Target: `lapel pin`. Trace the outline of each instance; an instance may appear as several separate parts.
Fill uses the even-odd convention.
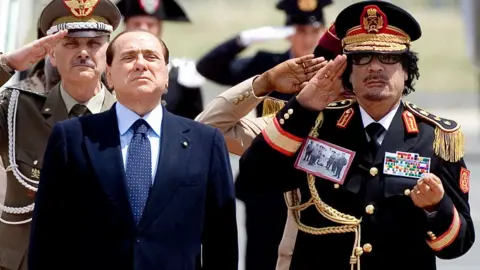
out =
[[[182,143],[183,148],[187,148],[188,146],[188,142],[184,141]]]

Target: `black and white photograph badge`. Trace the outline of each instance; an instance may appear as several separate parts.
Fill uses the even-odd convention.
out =
[[[325,141],[309,137],[303,145],[300,154],[299,154],[295,163],[295,168],[325,179],[332,181],[338,184],[343,184],[347,173],[353,161],[355,154],[355,152],[345,148],[329,143]]]

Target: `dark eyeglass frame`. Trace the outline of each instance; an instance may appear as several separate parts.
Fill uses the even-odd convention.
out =
[[[375,57],[383,64],[392,65],[398,63],[402,60],[402,54],[386,53],[359,53],[357,54],[351,54],[350,57],[352,64],[357,65],[365,65],[370,64],[374,57]],[[360,59],[365,59],[367,60],[360,61]]]

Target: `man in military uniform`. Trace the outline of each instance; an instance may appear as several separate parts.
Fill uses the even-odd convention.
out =
[[[164,96],[164,100],[166,104],[166,109],[174,114],[188,118],[193,119],[203,111],[203,101],[201,87],[206,80],[196,71],[195,63],[190,60],[174,58],[169,60],[169,85],[168,90]],[[126,30],[143,29],[161,38],[164,21],[169,21],[190,22],[189,18],[182,8],[173,0],[120,0],[117,5],[124,18]]]
[[[318,66],[319,57],[330,60],[340,53],[342,49],[340,40],[336,36],[335,27],[333,24],[320,39],[315,50],[315,59],[310,60],[313,56],[306,56],[285,61],[261,74],[253,77],[225,91],[207,105],[205,109],[195,120],[219,128],[225,136],[229,152],[236,155],[241,155],[250,145],[252,141],[271,120],[273,116],[288,100],[271,98],[270,94],[274,91],[288,95],[300,91],[302,83],[307,81],[314,73]],[[246,228],[247,236],[246,269],[272,269],[277,262],[277,270],[288,269],[296,237],[297,231],[290,214],[287,218],[287,211],[282,194],[275,194],[267,196],[258,196],[248,192],[237,193],[237,197],[246,202],[247,218]],[[261,102],[265,102],[263,116],[255,118],[246,115]],[[339,99],[343,99],[353,96],[348,92],[344,91]]]
[[[236,184],[238,191],[246,190],[258,193],[279,193],[300,188],[301,200],[293,191],[288,197],[293,216],[299,230],[290,268],[298,270],[326,267],[343,270],[360,268],[364,270],[389,269],[436,270],[436,258],[451,259],[464,255],[473,245],[475,234],[468,201],[470,173],[463,159],[463,136],[457,123],[431,114],[413,104],[402,100],[402,96],[414,91],[414,82],[419,76],[417,55],[410,50],[410,43],[421,37],[420,25],[408,12],[390,3],[375,1],[363,1],[345,8],[335,20],[337,35],[341,38],[345,54],[328,63],[275,117],[252,143],[240,159],[240,174]],[[349,157],[343,181],[331,177],[320,170],[312,172],[296,161],[304,155],[302,146],[311,141],[323,144]],[[339,93],[334,88],[343,82],[344,87],[355,92],[356,99],[331,103]]]
[[[48,93],[41,94],[24,89],[9,87],[4,92],[0,108],[0,155],[7,168],[7,191],[4,205],[0,205],[3,211],[0,221],[0,268],[9,270],[28,269],[26,260],[30,231],[30,223],[34,206],[34,198],[38,185],[44,152],[52,128],[57,122],[73,117],[108,110],[115,100],[100,81],[100,77],[106,67],[105,56],[109,36],[120,23],[121,16],[115,5],[107,0],[54,0],[47,5],[40,16],[40,27],[47,36],[0,58],[3,69],[0,73],[0,82],[4,83],[13,70],[25,70],[37,61],[44,58],[47,51],[53,65],[57,67],[62,78],[61,82]]]
[[[323,8],[333,2],[330,0],[281,0],[277,3],[276,8],[286,13],[285,27],[264,27],[243,31],[238,35],[213,49],[200,59],[197,64],[197,71],[206,78],[220,84],[231,86],[235,85],[257,74],[260,74],[273,67],[289,59],[299,57],[313,53],[319,39],[326,29]],[[285,53],[275,53],[263,51],[258,51],[254,57],[239,58],[237,56],[249,46],[259,42],[274,39],[282,39],[287,38],[291,46]],[[273,91],[270,96],[282,99],[289,99],[292,95],[280,93]],[[263,108],[262,101],[257,107],[257,116],[261,116]]]

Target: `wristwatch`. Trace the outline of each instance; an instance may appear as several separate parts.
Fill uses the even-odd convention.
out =
[[[5,71],[8,73],[12,74],[11,75],[15,74],[15,70],[14,70],[10,67],[8,65],[6,60],[7,60],[5,56],[0,51],[0,67]]]

